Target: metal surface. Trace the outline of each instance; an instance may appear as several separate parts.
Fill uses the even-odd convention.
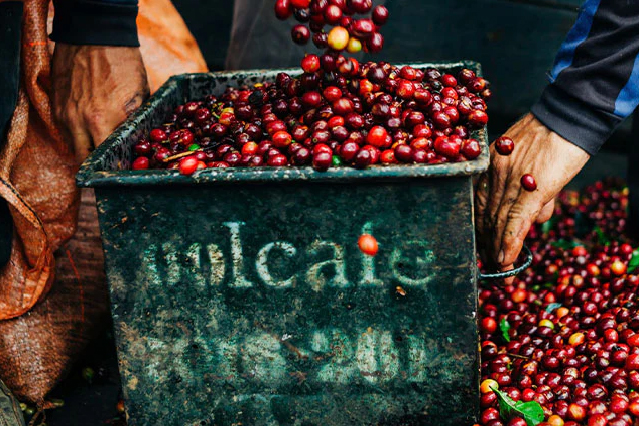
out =
[[[515,276],[527,269],[532,263],[533,259],[532,253],[528,247],[524,245],[521,250],[526,254],[526,258],[520,266],[508,271],[493,273],[484,274],[480,273],[478,275],[479,280],[491,279],[502,279]]]
[[[488,160],[486,152],[477,161],[439,166],[375,167],[361,171],[345,168],[319,173],[306,168],[206,170],[188,178],[171,171],[122,172],[130,163],[131,148],[141,133],[162,121],[161,115],[185,100],[224,90],[225,85],[273,78],[275,71],[243,74],[197,75],[174,78],[85,162],[77,179],[80,186],[95,186],[123,388],[130,426],[151,425],[435,425],[455,426],[473,423],[479,410],[479,361],[476,316],[477,296],[471,174],[485,170]],[[362,255],[356,244],[362,232],[376,236],[381,250],[375,258]],[[476,135],[486,147],[485,131]]]

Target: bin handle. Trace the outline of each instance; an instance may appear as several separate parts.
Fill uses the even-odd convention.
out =
[[[526,254],[526,258],[522,265],[518,267],[508,271],[501,272],[489,274],[482,274],[480,271],[478,277],[480,280],[491,279],[501,279],[511,277],[516,275],[522,272],[526,269],[532,264],[533,256],[531,251],[528,247],[524,245],[522,249]]]

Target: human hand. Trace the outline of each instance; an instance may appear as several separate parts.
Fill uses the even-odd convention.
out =
[[[505,270],[511,270],[521,250],[525,238],[534,221],[541,223],[550,219],[554,210],[554,198],[559,192],[582,168],[590,157],[585,151],[553,132],[536,119],[532,114],[528,114],[511,127],[505,134],[515,141],[515,150],[508,156],[499,155],[495,150],[494,144],[490,146],[491,162],[488,172],[479,179],[475,194],[475,210],[476,226],[482,260],[490,266]],[[531,174],[537,182],[537,190],[530,192],[523,189],[519,179],[525,174]]]
[[[81,163],[94,148],[100,145],[112,132],[120,124],[149,96],[149,90],[146,73],[139,49],[134,47],[80,46],[56,44],[52,62],[53,113],[62,129],[73,142],[77,159]]]

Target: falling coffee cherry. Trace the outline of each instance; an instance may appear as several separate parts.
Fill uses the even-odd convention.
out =
[[[378,251],[378,244],[376,239],[372,235],[364,234],[359,237],[358,244],[359,247],[362,252],[363,253],[370,256],[375,256]]]
[[[497,152],[501,155],[506,156],[510,155],[513,152],[515,145],[512,139],[506,136],[502,136],[495,141],[495,148]]]
[[[533,176],[529,174],[526,174],[522,176],[521,180],[521,184],[524,189],[531,192],[536,190],[537,189],[537,185],[535,180]]]

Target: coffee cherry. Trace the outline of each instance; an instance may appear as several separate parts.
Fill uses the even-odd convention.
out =
[[[291,0],[291,3],[294,8],[299,9],[305,9],[309,7],[311,2],[311,0]]]
[[[348,30],[340,26],[336,26],[329,32],[328,37],[328,44],[331,49],[335,51],[343,51],[348,45],[350,37]]]
[[[333,155],[329,152],[321,151],[313,154],[312,161],[313,166],[315,170],[320,171],[324,171],[328,169],[332,164],[332,159]]]
[[[384,25],[387,21],[389,16],[389,12],[387,8],[382,5],[378,5],[373,9],[372,16],[373,21],[376,25],[380,26]]]
[[[281,20],[285,20],[289,18],[293,13],[293,6],[290,0],[277,0],[275,4],[275,13],[277,18]]]
[[[372,6],[372,0],[347,0],[347,5],[349,9],[356,13],[361,14],[366,14],[371,10]]]
[[[328,6],[324,12],[324,17],[327,23],[331,25],[337,25],[341,21],[343,14],[342,9],[338,6],[333,4]]]
[[[531,192],[536,190],[537,189],[537,185],[535,180],[533,176],[529,174],[524,174],[521,179],[521,184],[523,188],[527,191]]]
[[[527,423],[523,418],[519,417],[514,417],[508,422],[507,426],[527,426]]]
[[[480,155],[482,150],[479,142],[475,139],[466,139],[462,144],[461,148],[461,152],[467,160],[471,160],[476,158]]]
[[[362,50],[362,44],[360,40],[354,37],[351,37],[346,48],[347,52],[352,54],[356,54]]]
[[[380,160],[383,164],[392,164],[396,163],[395,157],[393,149],[386,149],[381,153]]]
[[[288,159],[284,155],[276,153],[273,155],[268,157],[267,161],[267,165],[275,167],[279,167],[284,166],[288,163]]]
[[[313,33],[312,40],[313,44],[319,49],[324,49],[328,47],[328,35],[324,32],[318,32],[314,34]]]
[[[301,67],[305,73],[311,74],[315,72],[320,69],[320,60],[318,56],[313,54],[308,54],[301,60]]]
[[[394,150],[395,156],[396,159],[402,162],[407,163],[412,161],[412,149],[409,145],[403,144],[401,144],[396,146]]]
[[[469,126],[473,128],[479,128],[483,127],[487,124],[488,120],[488,115],[484,111],[478,110],[473,110],[468,116],[467,118]]]
[[[310,32],[308,28],[304,25],[297,25],[292,28],[291,33],[292,39],[295,44],[301,45],[305,45],[308,43],[310,36]]]
[[[384,37],[378,32],[373,32],[370,36],[366,42],[367,49],[371,53],[379,53],[383,49],[384,43]]]
[[[611,270],[614,274],[619,276],[625,274],[627,270],[627,268],[625,264],[619,260],[615,260],[610,266]]]
[[[303,105],[304,105],[309,108],[314,108],[320,105],[322,101],[322,99],[321,95],[317,92],[311,91],[313,92],[307,92],[303,95],[301,100]]]
[[[292,136],[287,132],[285,131],[277,131],[272,137],[272,142],[274,146],[280,148],[284,148],[291,144],[292,140]]]
[[[354,21],[351,27],[351,31],[353,35],[361,39],[366,40],[371,36],[375,29],[375,25],[371,20],[367,19],[359,19]]]
[[[345,116],[354,111],[354,103],[350,99],[346,98],[342,98],[333,103],[333,109],[334,113],[343,116]]]
[[[180,160],[178,169],[180,174],[185,175],[192,175],[198,169],[199,161],[193,156],[189,156],[191,157],[186,157]]]
[[[461,148],[461,144],[454,140],[448,137],[443,136],[435,139],[434,144],[434,148],[436,153],[443,156],[450,158],[455,158],[459,155]]]
[[[411,81],[407,80],[401,80],[397,88],[397,96],[405,100],[408,100],[413,98],[415,91],[415,87]]]
[[[154,129],[149,133],[149,137],[153,143],[154,142],[160,143],[166,140],[167,136],[165,131],[161,129]]]
[[[135,170],[145,170],[149,168],[149,159],[146,157],[140,156],[142,157],[138,157],[133,161],[132,165],[132,169]]]
[[[502,136],[495,141],[495,148],[497,152],[501,155],[508,156],[513,152],[515,146],[513,140],[506,136]]]
[[[309,163],[311,159],[311,153],[307,148],[303,147],[301,147],[294,153],[292,159],[294,164],[299,165],[304,165]]]
[[[487,317],[482,320],[481,325],[481,329],[487,333],[491,334],[495,332],[497,328],[497,323],[494,318]]]
[[[569,405],[568,410],[568,418],[575,421],[580,422],[584,420],[586,416],[586,410],[581,406],[574,403],[573,403]]]
[[[373,157],[370,150],[366,149],[362,149],[357,152],[353,161],[355,168],[363,169],[373,163]]]
[[[361,252],[369,256],[375,256],[378,252],[378,244],[376,239],[372,235],[366,234],[362,234],[358,240],[358,246]]]
[[[457,80],[453,75],[449,74],[446,74],[441,77],[441,81],[444,86],[448,88],[452,88],[456,86],[457,86]]]
[[[387,140],[388,134],[385,128],[381,126],[374,126],[369,132],[366,139],[367,143],[368,143],[376,147],[382,148],[387,146]]]

